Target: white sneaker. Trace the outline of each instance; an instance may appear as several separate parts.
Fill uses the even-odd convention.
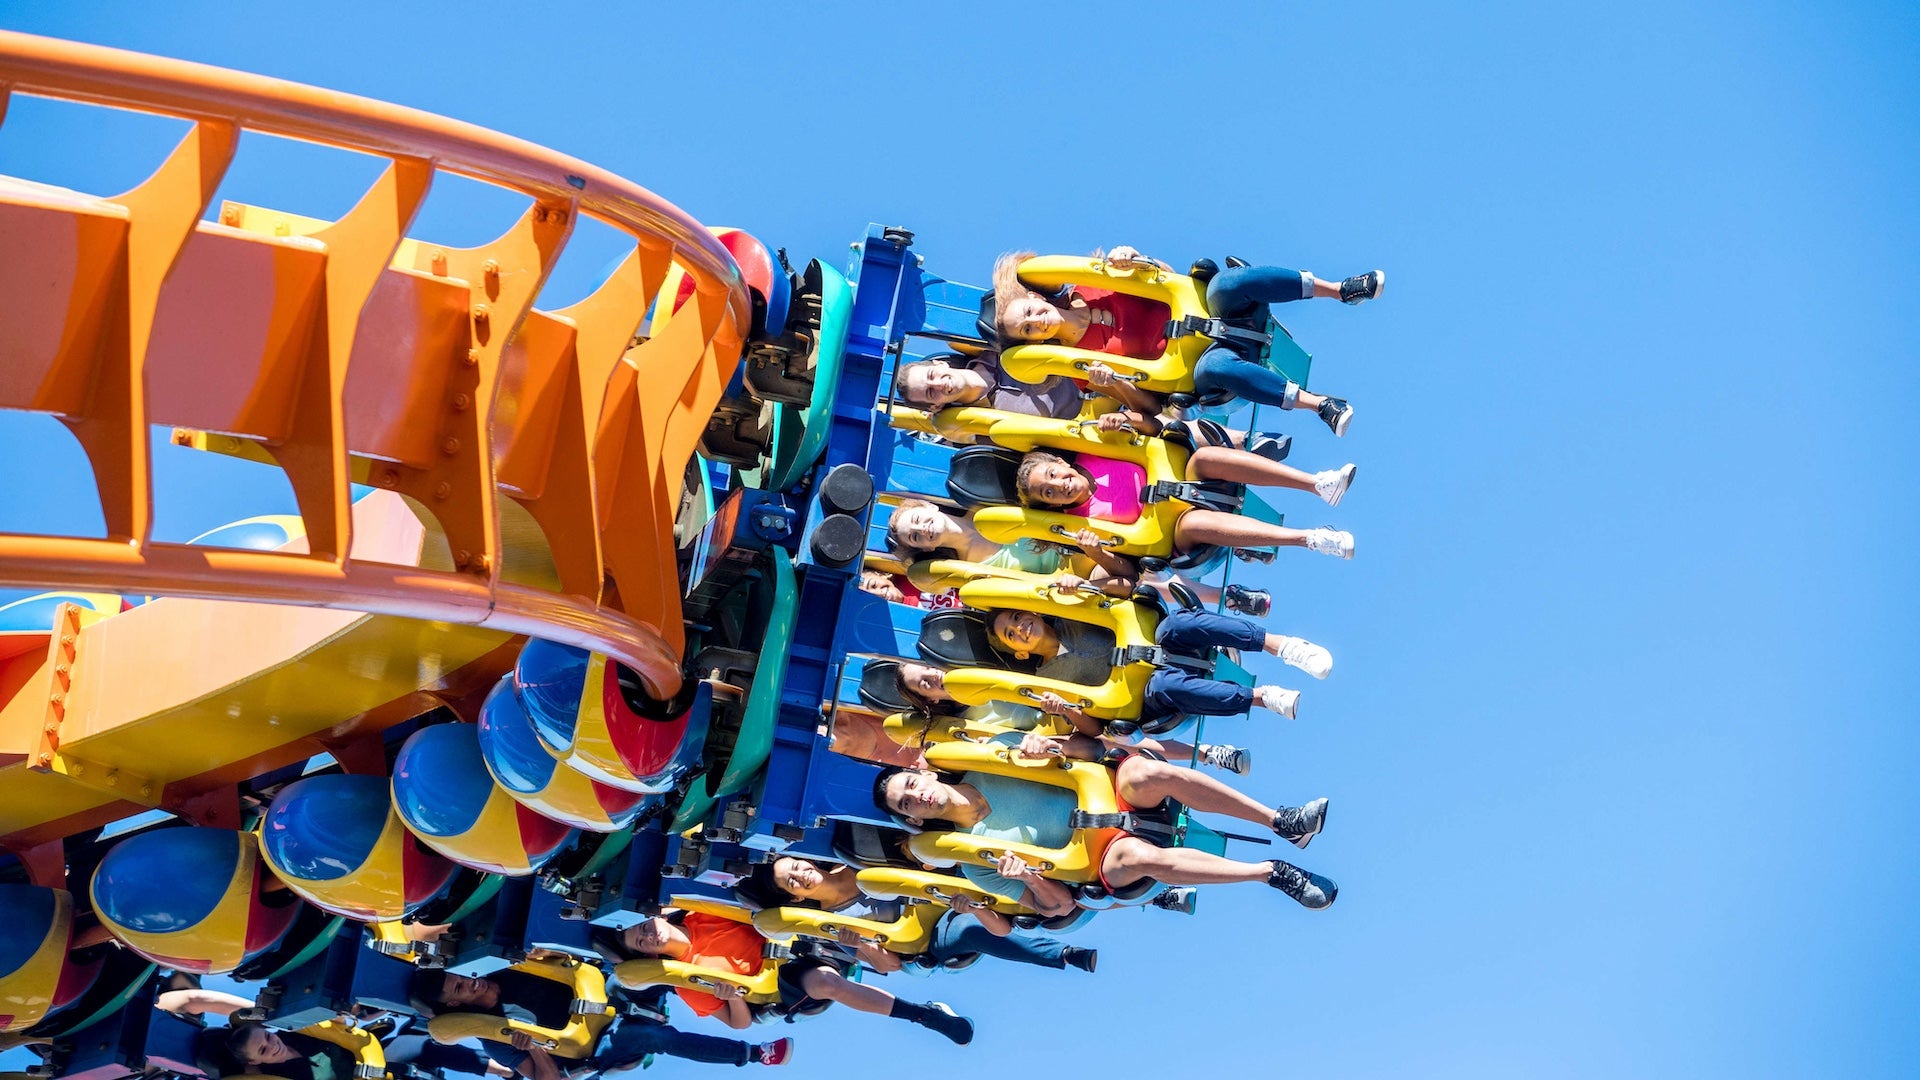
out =
[[[1241,776],[1249,775],[1251,768],[1251,750],[1224,744],[1210,744],[1197,747],[1201,763]]]
[[[1296,719],[1297,702],[1300,696],[1300,691],[1274,686],[1256,687],[1255,696],[1261,706],[1287,719]]]
[[[1339,469],[1323,471],[1314,475],[1314,489],[1317,495],[1330,506],[1338,506],[1351,484],[1357,472],[1357,466],[1350,463]]]
[[[1306,537],[1306,546],[1315,553],[1334,556],[1349,560],[1353,558],[1355,545],[1354,539],[1351,533],[1323,527],[1309,530]]]
[[[1280,635],[1280,645],[1272,652],[1286,663],[1318,679],[1325,679],[1330,673],[1333,663],[1330,651],[1321,646],[1297,637]]]

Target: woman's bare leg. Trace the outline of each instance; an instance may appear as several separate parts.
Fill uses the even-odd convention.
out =
[[[1110,844],[1103,858],[1101,873],[1104,880],[1114,888],[1123,888],[1144,878],[1151,878],[1169,885],[1193,885],[1264,881],[1274,872],[1272,862],[1244,863],[1191,848],[1161,848],[1140,838],[1127,836]]]
[[[1192,509],[1183,514],[1176,522],[1174,536],[1176,550],[1186,551],[1198,546],[1215,545],[1237,548],[1256,548],[1278,546],[1307,546],[1309,532],[1277,525],[1244,516],[1206,509]]]
[[[1177,800],[1192,810],[1223,814],[1243,821],[1271,827],[1277,811],[1210,776],[1134,754],[1122,762],[1115,775],[1116,792],[1128,803],[1135,806],[1153,806],[1169,798]]]
[[[1206,447],[1195,451],[1190,456],[1186,472],[1188,480],[1218,480],[1257,486],[1277,487],[1314,492],[1316,476],[1298,469],[1245,451],[1218,447]]]

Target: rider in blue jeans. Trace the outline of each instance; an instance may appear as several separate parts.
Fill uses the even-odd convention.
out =
[[[1384,272],[1376,270],[1336,283],[1317,279],[1309,272],[1269,266],[1241,266],[1219,272],[1207,285],[1207,309],[1213,317],[1252,329],[1264,329],[1271,312],[1268,305],[1318,297],[1337,298],[1351,305],[1379,296],[1384,283]],[[1202,354],[1194,369],[1195,390],[1203,396],[1221,391],[1242,399],[1288,409],[1312,408],[1337,436],[1344,435],[1355,410],[1343,399],[1312,394],[1259,361],[1256,344],[1218,340]]]
[[[1097,625],[1043,616],[1031,611],[998,611],[989,626],[994,644],[1019,660],[1040,659],[1037,676],[1082,685],[1102,685],[1111,675],[1117,640],[1112,631]],[[1331,671],[1332,656],[1322,647],[1296,637],[1268,633],[1251,620],[1201,611],[1178,611],[1162,619],[1156,631],[1156,643],[1177,656],[1204,658],[1212,647],[1264,651],[1320,679]],[[1147,722],[1179,714],[1234,716],[1257,704],[1290,719],[1295,718],[1299,691],[1273,686],[1248,687],[1195,674],[1173,663],[1158,666],[1146,684],[1141,720]],[[1095,734],[1102,725],[1050,691],[1038,698],[1041,710],[1068,718],[1082,733]]]
[[[1314,298],[1332,298],[1353,306],[1378,296],[1384,285],[1384,272],[1376,270],[1334,282],[1316,278],[1309,272],[1266,266],[1240,266],[1217,273],[1207,285],[1207,306],[1211,316],[1251,329],[1264,329],[1271,304]],[[1105,302],[1119,305],[1115,311],[1086,310],[1070,296],[1049,298],[1019,282],[1017,268],[1030,252],[1004,254],[995,264],[996,328],[1001,337],[1018,342],[1056,341],[1073,346],[1091,324],[1143,333],[1131,324],[1143,315],[1136,309],[1141,301],[1118,299]],[[1248,401],[1291,409],[1312,409],[1337,435],[1344,435],[1355,410],[1343,399],[1310,393],[1261,363],[1254,344],[1220,341],[1210,346],[1195,365],[1194,386],[1201,395],[1223,392]],[[1156,406],[1103,370],[1090,371],[1090,384],[1104,392],[1116,393],[1129,408],[1153,411]],[[1121,271],[1143,264],[1165,266],[1124,245],[1104,255],[1107,264]]]

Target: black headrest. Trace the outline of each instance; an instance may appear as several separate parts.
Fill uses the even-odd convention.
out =
[[[1016,485],[1016,477],[1023,455],[1010,449],[987,445],[977,445],[964,448],[955,453],[950,461],[947,491],[963,508],[984,505],[1017,505],[1019,501]]]
[[[900,681],[900,662],[892,660],[874,660],[868,662],[862,672],[858,695],[861,702],[875,709],[891,713],[917,711],[921,705],[903,693]]]
[[[835,824],[831,845],[834,854],[851,865],[863,867],[876,866],[919,866],[903,854],[901,833],[870,824],[840,821]]]
[[[997,303],[994,292],[987,291],[981,299],[976,328],[981,337],[990,343],[998,341],[999,335],[997,324]]]
[[[1001,652],[992,644],[989,615],[980,611],[947,609],[929,613],[923,622],[917,648],[922,656],[930,661],[953,667],[984,667],[1030,672],[1038,665],[1030,661],[1020,662]]]

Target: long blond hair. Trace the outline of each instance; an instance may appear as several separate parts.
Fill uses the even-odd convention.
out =
[[[1014,251],[1002,254],[995,261],[991,277],[993,292],[996,301],[995,328],[1004,334],[1008,332],[1003,320],[1003,314],[1011,301],[1026,294],[1041,295],[1019,279],[1018,268],[1024,261],[1036,257],[1036,251]]]

